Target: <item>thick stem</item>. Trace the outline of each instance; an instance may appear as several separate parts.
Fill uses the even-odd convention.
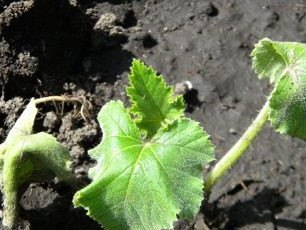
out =
[[[3,182],[3,192],[4,196],[3,201],[3,225],[10,229],[14,229],[18,220],[19,201],[18,196],[19,186],[24,183],[40,181],[46,181],[49,177],[46,176],[49,175],[54,176],[54,174],[61,180],[66,182],[75,188],[79,185],[71,172],[70,166],[72,162],[68,151],[65,147],[58,143],[54,137],[49,134],[43,133],[39,133],[30,135],[17,139],[15,144],[7,147],[6,157],[3,166],[2,178]],[[34,177],[33,176],[35,172],[41,172]]]
[[[18,201],[18,173],[19,169],[18,167],[20,159],[21,152],[23,146],[17,145],[8,152],[9,156],[4,163],[3,168],[3,182],[3,189],[4,193],[3,200],[3,225],[9,229],[14,229],[17,223],[18,219],[19,202]]]
[[[262,129],[268,118],[268,114],[269,102],[267,101],[255,119],[242,136],[236,143],[223,157],[214,167],[211,171],[206,178],[204,185],[204,192],[209,193],[214,184],[218,181],[241,156],[253,141],[258,135]]]

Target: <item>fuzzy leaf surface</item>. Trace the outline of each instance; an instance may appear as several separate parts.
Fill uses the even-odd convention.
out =
[[[213,147],[209,140],[207,135],[197,123],[188,119],[179,119],[161,128],[149,141],[143,138],[140,130],[120,101],[111,101],[102,108],[98,116],[103,133],[103,140],[98,146],[89,152],[92,157],[98,161],[97,165],[90,170],[90,176],[93,180],[91,184],[76,193],[74,197],[74,206],[82,206],[88,210],[88,215],[100,223],[107,230],[139,230],[148,229],[153,230],[171,228],[177,214],[184,218],[192,218],[198,210],[203,196],[202,190],[203,184],[201,173],[203,165],[213,159]]]
[[[130,98],[132,105],[130,112],[137,116],[136,122],[138,127],[147,133],[148,137],[152,137],[163,124],[169,123],[182,115],[185,108],[183,98],[182,96],[173,96],[173,87],[167,86],[162,77],[157,75],[155,71],[150,67],[146,67],[140,60],[134,60],[132,64],[131,73],[129,77],[130,85],[127,89],[127,93]]]
[[[278,132],[283,133],[306,140],[306,91],[306,45],[304,44],[293,42],[277,42],[266,39],[262,39],[255,47],[252,53],[253,59],[253,67],[260,77],[269,77],[271,81],[275,83],[275,86],[273,91],[269,98],[269,119],[272,125]]]
[[[40,170],[41,172],[44,170],[49,170],[59,177],[61,180],[71,181],[71,173],[69,168],[71,163],[71,157],[67,149],[58,142],[56,140],[52,135],[42,132],[35,134],[31,134],[35,119],[38,110],[33,99],[31,99],[27,106],[10,131],[4,143],[0,147],[0,169],[1,171],[6,160],[10,158],[14,158],[14,155],[18,155],[20,161],[12,167],[18,168],[16,177],[23,178],[20,183],[22,183],[31,178],[31,174],[36,170]]]
[[[10,131],[6,139],[6,143],[10,143],[12,142],[14,143],[16,138],[23,137],[27,135],[31,134],[34,123],[35,118],[38,110],[37,109],[33,98],[31,100],[28,104],[23,112],[16,122],[12,129]]]
[[[72,161],[68,150],[58,142],[50,134],[44,133],[31,134],[37,112],[37,110],[34,99],[32,99],[27,106],[10,131],[4,143],[0,144],[0,188],[3,195],[3,214],[2,225],[9,229],[14,229],[18,221],[18,215],[19,205],[18,196],[19,186],[28,184],[32,182],[38,182],[45,181],[49,179],[53,179],[55,175],[60,179],[75,185],[75,181],[71,173],[70,166]]]

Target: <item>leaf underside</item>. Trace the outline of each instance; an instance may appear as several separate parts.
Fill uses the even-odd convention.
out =
[[[165,111],[165,117],[170,117],[171,122],[157,122],[153,125],[140,125],[139,118],[133,119],[129,110],[125,109],[121,101],[112,101],[103,106],[98,116],[103,133],[103,138],[101,143],[89,152],[90,156],[97,161],[97,165],[90,169],[89,175],[93,180],[91,184],[76,193],[74,197],[74,206],[82,206],[88,210],[88,214],[109,230],[121,230],[130,229],[134,230],[171,228],[177,214],[184,218],[192,218],[196,213],[203,198],[202,190],[203,184],[201,173],[203,165],[213,159],[213,147],[208,139],[208,135],[199,127],[198,123],[186,118],[180,118],[181,115],[168,115]],[[134,68],[136,66],[139,72],[151,71],[137,60],[133,62],[132,73],[136,72]],[[169,90],[166,86],[157,86],[161,80],[154,75],[148,75],[150,84],[160,87],[165,87],[161,90]],[[166,102],[161,103],[163,108],[171,107],[172,101],[167,100],[174,95],[164,96]],[[129,89],[129,95],[137,93],[143,85],[134,84],[135,89]],[[138,96],[134,94],[134,111]],[[146,111],[139,109],[144,119]],[[161,105],[150,101],[151,106]],[[152,134],[150,138],[143,136],[148,133]],[[169,113],[174,112],[170,108]],[[137,78],[136,75],[130,78]],[[153,133],[151,127],[155,129]],[[146,108],[153,111],[154,109]]]
[[[269,98],[269,119],[272,125],[278,132],[283,133],[306,140],[306,59],[306,45],[304,44],[292,42],[277,42],[266,39],[262,39],[255,47],[252,53],[253,59],[253,67],[258,74],[260,78],[269,77],[271,82],[275,84],[274,90],[273,91]]]
[[[32,134],[32,130],[37,112],[37,109],[33,98],[29,103],[10,131],[5,141],[0,146],[0,189],[3,195],[3,206],[2,225],[9,229],[15,229],[16,223],[17,225],[19,205],[18,196],[19,186],[28,184],[32,182],[42,182],[49,179],[53,179],[55,175],[61,180],[63,180],[73,185],[75,184],[70,168],[72,161],[71,157],[67,149],[58,142],[56,140],[52,135],[42,132],[36,134]]]
[[[10,131],[5,141],[1,146],[0,167],[0,172],[3,168],[3,164],[5,164],[8,159],[15,156],[10,154],[18,148],[20,157],[19,165],[14,165],[14,167],[19,168],[17,177],[18,177],[21,184],[27,181],[36,181],[32,178],[32,174],[35,170],[44,171],[50,171],[56,175],[61,180],[72,182],[70,169],[71,157],[67,149],[63,146],[51,135],[43,132],[32,134],[32,130],[37,112],[38,111],[35,104],[34,99],[31,99],[27,106]],[[43,181],[43,177],[36,176],[36,177]]]

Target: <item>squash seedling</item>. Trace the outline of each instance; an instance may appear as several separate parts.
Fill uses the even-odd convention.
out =
[[[197,211],[203,197],[201,172],[204,164],[213,160],[213,146],[208,139],[208,135],[200,127],[198,123],[184,116],[184,104],[182,96],[174,96],[172,87],[168,87],[161,76],[157,76],[151,67],[146,67],[142,62],[134,60],[132,64],[132,71],[129,78],[130,84],[127,93],[132,103],[131,109],[125,109],[121,101],[112,101],[106,104],[99,113],[98,117],[103,133],[103,138],[101,143],[89,152],[90,156],[99,163],[88,172],[93,182],[75,194],[73,202],[77,206],[82,206],[87,209],[89,215],[103,225],[105,229],[119,230],[126,229],[153,229],[170,228],[177,214],[185,218],[192,218]]]
[[[306,45],[292,42],[276,42],[265,38],[259,41],[252,52],[253,68],[260,78],[269,78],[274,88],[255,120],[234,146],[230,149],[205,178],[203,187],[202,172],[203,166],[214,159],[214,147],[205,131],[194,121],[185,117],[183,97],[173,94],[173,88],[166,85],[162,77],[157,75],[151,67],[147,67],[138,60],[133,60],[127,91],[131,104],[131,108],[125,108],[121,101],[110,101],[104,105],[98,115],[98,120],[102,129],[103,135],[102,142],[88,153],[98,163],[88,172],[92,182],[74,195],[73,202],[76,207],[82,206],[88,211],[88,215],[101,224],[107,230],[154,230],[170,228],[177,215],[182,218],[192,218],[198,210],[203,198],[203,193],[208,194],[213,186],[242,155],[259,133],[268,120],[276,131],[306,140]],[[49,135],[44,133],[30,134],[36,112],[35,104],[32,100],[0,148],[2,172],[1,176],[4,195],[5,223],[11,227],[16,220],[17,188],[22,183],[30,179],[34,170],[51,171],[60,178],[71,183],[73,182],[69,169],[70,157],[67,151]]]
[[[44,182],[48,180],[52,180],[55,175],[60,180],[64,181],[73,186],[77,184],[71,172],[70,166],[72,162],[69,152],[51,135],[43,132],[32,134],[32,130],[37,112],[36,105],[42,103],[49,101],[74,102],[81,102],[76,98],[62,96],[53,96],[37,99],[32,99],[27,106],[10,131],[4,143],[0,144],[0,186],[3,197],[3,218],[2,225],[12,230],[16,225],[18,218],[19,203],[18,194],[20,186],[26,184],[33,182]]]
[[[241,156],[262,129],[265,123],[269,120],[271,125],[277,132],[306,140],[306,50],[306,44],[291,42],[281,42],[271,41],[270,39],[264,38],[257,43],[251,54],[253,63],[252,66],[260,79],[269,77],[270,83],[274,84],[274,89],[268,97],[266,102],[256,118],[248,129],[231,149],[224,156],[215,166],[206,178],[204,186],[204,191],[209,192],[214,184],[218,181]]]
[[[193,121],[184,116],[182,98],[173,96],[172,88],[165,85],[161,77],[156,75],[154,71],[138,61],[134,61],[129,79],[130,83],[127,92],[132,104],[131,109],[125,109],[120,101],[112,101],[106,104],[101,110],[98,117],[104,135],[101,143],[95,148],[89,151],[90,156],[99,163],[88,172],[93,182],[75,194],[74,201],[75,206],[82,206],[88,210],[88,215],[95,219],[108,230],[115,230],[128,229],[134,230],[171,228],[177,214],[183,218],[193,217],[197,212],[203,198],[201,173],[203,165],[213,160],[213,146],[210,142],[206,133]],[[259,133],[268,119],[276,131],[306,140],[306,45],[292,42],[277,42],[266,39],[262,39],[255,47],[252,53],[253,67],[260,79],[267,77],[275,87],[265,104],[254,121],[234,146],[230,149],[205,178],[204,191],[208,195],[213,186],[241,156]]]

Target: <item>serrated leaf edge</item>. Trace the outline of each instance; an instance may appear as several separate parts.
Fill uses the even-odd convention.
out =
[[[282,54],[281,54],[275,49],[273,41],[268,38],[264,38],[259,41],[259,42],[255,44],[254,48],[250,55],[252,58],[252,68],[258,76],[259,79],[268,78],[269,78],[271,83],[275,82],[274,81],[274,79],[269,76],[265,75],[263,71],[259,71],[257,67],[259,64],[258,65],[258,60],[259,60],[257,56],[258,50],[259,49],[262,47],[266,46],[265,45],[264,43],[269,43],[273,48],[276,54],[281,56],[283,58],[281,59],[285,61],[286,65],[287,64],[286,60],[283,56]]]
[[[143,65],[146,70],[151,72],[154,76],[164,87],[168,92],[166,92],[170,95],[170,99],[169,103],[173,105],[177,103],[184,105],[184,100],[182,95],[179,95],[175,96],[174,94],[174,90],[173,86],[171,86],[167,85],[162,75],[158,75],[152,66],[148,66],[143,62],[137,59],[133,59],[132,64],[130,68],[130,73],[128,77],[130,84],[131,85],[126,88],[127,96],[128,96],[131,103],[131,107],[129,109],[129,113],[132,115],[137,116],[132,120],[134,120],[136,124],[144,119],[137,104],[137,101],[133,100],[133,97],[130,92],[131,89],[134,89],[134,87],[131,83],[134,76],[134,70],[133,70],[136,65]],[[165,126],[170,123],[171,123],[171,120],[167,119],[163,116],[162,115],[163,121],[161,124],[161,127]],[[141,128],[140,129],[144,134],[148,134],[146,129]],[[181,113],[182,115],[180,117],[184,116],[184,112],[185,108],[181,108]]]

